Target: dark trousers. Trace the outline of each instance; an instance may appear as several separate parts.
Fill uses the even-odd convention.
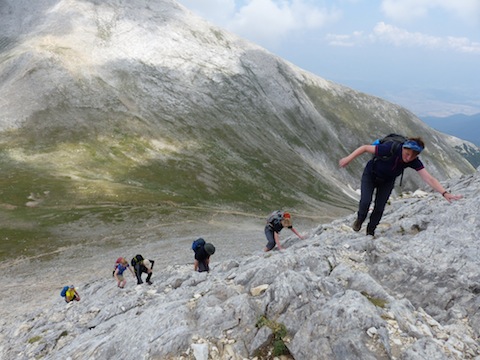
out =
[[[148,274],[146,280],[147,284],[149,282],[153,273],[153,271],[149,273],[148,272],[147,268],[143,265],[139,263],[137,263],[136,265],[135,263],[134,269],[137,279],[137,284],[142,284],[143,282],[141,277],[142,273],[146,273]],[[153,269],[154,262],[153,260],[149,260],[151,263],[151,268]]]
[[[367,217],[369,208],[373,198],[373,194],[376,189],[373,212],[370,216],[369,222],[367,226],[367,232],[374,232],[382,217],[387,202],[394,187],[395,178],[387,180],[377,178],[372,170],[368,167],[366,167],[363,173],[361,183],[361,197],[359,205],[358,216],[359,221],[363,223]]]
[[[207,260],[199,261],[198,266],[198,272],[209,272],[209,266],[207,262],[209,260],[205,259]]]
[[[267,243],[266,247],[268,250],[272,250],[276,245],[274,235],[274,231],[270,225],[268,223],[265,227],[265,234],[268,242]]]

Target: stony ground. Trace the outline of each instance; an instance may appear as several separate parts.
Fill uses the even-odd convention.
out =
[[[214,255],[211,274],[192,272],[190,244],[194,234],[171,229],[173,242],[155,242],[113,249],[95,254],[96,248],[64,250],[57,263],[37,260],[19,260],[5,271],[15,271],[13,277],[1,279],[8,290],[2,300],[3,315],[1,322],[0,353],[5,359],[54,358],[69,356],[73,359],[121,357],[125,359],[137,359],[139,354],[146,359],[252,359],[261,354],[272,355],[274,337],[286,329],[281,339],[294,359],[444,359],[449,360],[476,359],[480,357],[479,336],[480,316],[478,295],[480,287],[478,230],[479,226],[480,177],[477,173],[445,184],[453,192],[463,194],[465,199],[450,204],[437,194],[420,193],[395,200],[389,205],[375,238],[356,233],[350,228],[354,215],[305,230],[306,240],[298,240],[288,232],[281,232],[287,250],[264,254],[262,227],[256,221],[243,223],[239,230],[227,226],[225,221],[207,224],[210,231],[199,235],[217,244],[218,254]],[[136,286],[130,276],[126,289],[119,290],[111,278],[112,261],[121,252],[140,251],[158,260],[153,286]],[[77,284],[83,297],[82,302],[66,305],[57,294],[65,282]],[[15,287],[12,280],[25,285]],[[183,251],[175,251],[181,243]],[[73,260],[81,258],[81,265]]]
[[[104,228],[85,225],[71,231],[84,232],[82,237],[92,239],[86,246],[85,244],[62,247],[50,253],[43,253],[36,256],[7,259],[0,264],[0,268],[5,274],[0,280],[0,286],[4,290],[0,300],[0,318],[7,324],[16,321],[19,313],[26,313],[41,306],[45,302],[57,302],[60,298],[57,294],[63,285],[74,284],[81,290],[86,284],[102,279],[110,279],[112,266],[119,256],[130,258],[139,253],[156,261],[155,268],[156,272],[167,266],[176,265],[184,265],[193,266],[193,254],[190,244],[199,236],[216,245],[217,251],[211,262],[218,262],[228,259],[236,259],[254,254],[262,254],[266,242],[263,230],[263,219],[258,216],[237,216],[226,214],[213,214],[202,220],[177,223],[150,223],[139,227],[128,223],[114,225],[107,236]],[[308,219],[301,219],[294,224],[301,233],[308,233],[316,222]],[[115,237],[122,240],[113,246],[107,237]],[[161,227],[161,239],[157,236]],[[72,233],[72,237],[81,237]],[[120,234],[130,234],[125,237]]]

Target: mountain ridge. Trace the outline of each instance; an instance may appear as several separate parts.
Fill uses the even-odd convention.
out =
[[[111,217],[105,209],[110,205],[123,204],[123,220],[136,222],[129,208],[147,207],[170,219],[179,207],[228,208],[261,216],[274,208],[287,207],[294,212],[329,217],[345,214],[356,207],[356,189],[363,165],[360,161],[339,172],[337,161],[358,146],[391,132],[423,135],[428,144],[423,156],[431,173],[441,180],[475,171],[452,147],[446,137],[425,126],[411,113],[401,107],[314,76],[252,44],[207,23],[172,1],[76,1],[54,0],[36,2],[33,8],[25,1],[5,1],[0,9],[3,20],[0,29],[9,40],[0,53],[0,88],[4,100],[0,105],[0,138],[1,166],[10,177],[2,179],[4,212],[11,233],[2,252],[9,254],[9,249],[26,236],[38,236],[40,226],[42,242],[51,243],[58,224],[70,224],[90,214],[79,209],[88,208],[102,219]],[[418,177],[406,175],[403,186],[407,190],[423,186]],[[34,209],[25,208],[30,193],[42,195]],[[15,236],[19,226],[26,232]],[[65,209],[74,209],[76,217]]]
[[[425,116],[420,117],[421,120],[439,131],[464,139],[473,143],[477,146],[480,146],[480,113],[475,115],[456,114],[445,117]]]

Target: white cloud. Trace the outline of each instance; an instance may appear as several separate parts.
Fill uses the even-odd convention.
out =
[[[381,22],[374,27],[373,31],[370,35],[370,39],[374,42],[383,42],[392,44],[396,46],[405,46],[426,47],[433,48],[441,46],[442,39],[438,37],[426,35],[418,32],[412,32]]]
[[[381,6],[382,11],[387,17],[395,21],[400,21],[404,22],[428,16],[430,11],[438,9],[443,11],[448,14],[452,14],[464,21],[466,21],[473,25],[478,25],[480,20],[480,1],[476,0],[383,0]]]
[[[243,2],[231,0],[226,1],[218,0],[179,0],[185,6],[195,11],[202,16],[239,35],[257,43],[270,48],[278,44],[290,33],[306,31],[320,28],[339,19],[342,14],[334,8],[329,9],[318,5],[318,1],[314,0],[247,0]]]
[[[363,34],[363,32],[357,31],[358,32],[354,32],[350,35],[332,34],[328,34],[326,35],[326,39],[329,45],[335,46],[346,47],[350,47],[357,46],[364,42],[365,38]]]
[[[478,42],[473,42],[468,39],[469,38],[447,37],[446,41],[448,45],[447,47],[451,49],[466,53],[473,53],[480,54],[480,43]]]
[[[366,35],[361,32],[357,32],[347,35],[343,35],[327,34],[326,41],[333,46],[360,46],[366,43],[383,43],[392,45],[398,47],[416,47],[436,50],[453,51],[464,53],[480,54],[480,43],[472,41],[464,37],[443,37],[433,36],[417,32],[410,32],[404,29],[381,22],[376,25],[371,33]]]
[[[267,44],[271,45],[277,43],[291,32],[310,30],[322,27],[329,23],[338,19],[339,15],[337,11],[318,7],[313,2],[305,0],[277,1],[279,0],[250,0],[247,4],[239,9],[228,27],[228,29],[261,44]]]
[[[450,37],[441,37],[433,36],[417,32],[413,32],[380,22],[375,27],[372,34],[370,34],[370,39],[374,42],[382,42],[391,44],[400,47],[418,47],[442,50],[453,50],[459,52],[480,54],[480,43],[472,41],[466,38]]]
[[[234,0],[180,0],[179,2],[186,7],[190,9],[198,14],[202,17],[212,22],[221,26],[225,26],[234,15],[236,6],[235,7],[236,1]]]

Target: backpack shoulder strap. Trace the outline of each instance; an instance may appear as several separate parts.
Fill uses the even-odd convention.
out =
[[[390,153],[388,155],[380,156],[374,155],[373,157],[375,161],[378,160],[386,161],[390,159],[397,152],[399,147],[406,141],[409,140],[405,136],[393,133],[386,136],[381,139],[375,141],[374,144],[377,145],[382,144],[391,143],[392,145],[390,149]]]

